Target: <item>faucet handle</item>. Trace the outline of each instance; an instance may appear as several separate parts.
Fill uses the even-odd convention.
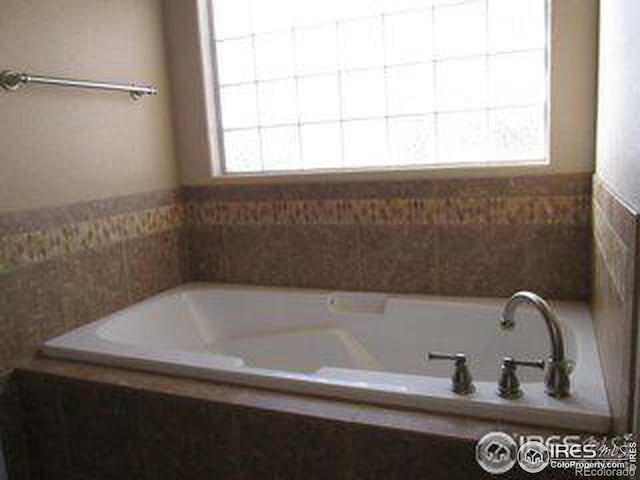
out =
[[[515,368],[517,366],[524,366],[541,369],[543,370],[545,367],[545,361],[541,359],[530,361],[516,360],[511,357],[503,357],[503,366],[506,364]]]
[[[512,357],[504,357],[501,370],[502,370],[501,376],[498,385],[498,395],[503,398],[508,399],[519,399],[523,394],[520,384],[516,374],[516,370],[518,366],[523,366],[536,368],[544,370],[545,366],[544,360],[527,361],[517,360]]]
[[[428,360],[451,360],[456,362],[461,362],[463,363],[467,361],[467,356],[463,353],[450,353],[432,352],[428,352],[427,357]]]
[[[463,353],[452,353],[428,352],[426,359],[429,360],[447,360],[454,361],[455,367],[454,373],[451,379],[452,381],[452,386],[451,388],[454,393],[461,395],[468,395],[474,393],[475,389],[472,376],[467,366],[467,356]]]

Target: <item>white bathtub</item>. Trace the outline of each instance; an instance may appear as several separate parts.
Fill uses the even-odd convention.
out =
[[[497,323],[504,300],[473,299],[331,292],[197,284],[189,284],[162,294],[46,342],[42,349],[45,355],[212,380],[389,405],[555,427],[605,432],[609,429],[610,415],[589,311],[586,305],[573,303],[552,303],[562,323],[568,357],[576,362],[572,377],[572,397],[560,401],[543,394],[543,372],[524,367],[518,370],[525,394],[520,400],[505,400],[495,394],[503,355],[524,359],[547,358],[550,343],[544,322],[534,311],[524,308],[517,314],[515,330],[502,332]],[[426,351],[466,352],[477,391],[471,396],[460,396],[450,392],[451,361],[424,361]]]

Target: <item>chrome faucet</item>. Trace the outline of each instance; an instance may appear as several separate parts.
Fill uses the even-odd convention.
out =
[[[505,330],[511,330],[515,327],[514,316],[517,309],[520,305],[527,303],[533,305],[542,316],[545,321],[550,338],[551,352],[547,365],[547,370],[545,376],[545,392],[550,396],[557,398],[563,398],[570,395],[569,365],[565,357],[563,337],[558,319],[552,311],[546,301],[533,292],[522,291],[514,294],[508,301],[504,308],[500,321],[501,328]]]

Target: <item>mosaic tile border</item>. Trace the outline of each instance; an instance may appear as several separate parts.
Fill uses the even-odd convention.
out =
[[[95,200],[61,206],[49,207],[13,212],[0,213],[0,237],[20,233],[51,228],[69,224],[90,221],[116,215],[180,204],[182,199],[182,191],[178,189],[147,192]]]
[[[591,199],[590,195],[557,195],[553,196],[532,196],[416,198],[291,200],[227,201],[191,202],[185,205],[188,224],[195,225],[549,225],[586,226],[590,225]]]
[[[188,222],[193,225],[548,225],[589,226],[591,213],[591,174],[566,174],[541,176],[384,181],[243,185],[217,185],[185,188],[183,192]]]
[[[604,264],[609,274],[617,293],[622,301],[627,302],[632,301],[633,290],[633,286],[629,284],[629,278],[632,278],[634,265],[633,260],[633,253],[620,236],[608,220],[606,214],[598,204],[594,202],[593,209],[593,231],[595,246],[603,258]]]
[[[141,194],[56,207],[0,215],[0,273],[6,273],[24,266],[60,257],[178,228],[183,226],[250,225],[346,225],[373,226],[377,225],[464,226],[478,225],[589,226],[591,215],[591,181],[587,174],[529,177],[360,182],[271,185],[215,185]]]
[[[98,218],[34,229],[0,236],[0,274],[12,271],[21,267],[84,251],[94,250],[127,240],[131,240],[180,228],[184,223],[184,207],[180,204],[173,204],[124,213],[119,213]],[[70,218],[62,215],[64,206],[53,213],[54,218]],[[41,212],[36,211],[33,216],[38,219]],[[24,212],[19,215],[28,218],[28,213]],[[71,206],[69,210],[74,211],[75,206]],[[37,220],[29,225],[37,224]],[[147,206],[143,199],[142,205]],[[50,214],[46,218],[53,218]]]

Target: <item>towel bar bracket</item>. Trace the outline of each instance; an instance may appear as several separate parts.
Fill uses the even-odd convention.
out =
[[[14,91],[19,89],[22,84],[22,79],[20,78],[20,74],[9,70],[4,70],[0,72],[0,87],[8,91]]]

